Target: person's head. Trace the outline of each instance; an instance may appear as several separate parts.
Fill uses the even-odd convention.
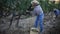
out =
[[[32,6],[35,6],[39,4],[40,3],[36,0],[34,0],[31,2]]]

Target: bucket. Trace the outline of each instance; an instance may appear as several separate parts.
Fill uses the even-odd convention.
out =
[[[31,28],[30,33],[31,34],[38,34],[39,33],[39,29],[37,28]]]

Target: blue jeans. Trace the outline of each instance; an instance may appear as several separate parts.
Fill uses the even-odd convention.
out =
[[[37,29],[38,25],[38,20],[39,22],[40,28],[40,32],[42,32],[43,28],[43,24],[44,14],[40,14],[42,15],[38,15],[36,18],[36,20],[34,25]]]

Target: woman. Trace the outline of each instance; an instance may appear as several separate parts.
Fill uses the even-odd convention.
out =
[[[36,19],[35,24],[34,25],[36,29],[38,26],[38,20],[39,22],[40,28],[40,32],[42,32],[43,28],[43,24],[44,14],[42,9],[41,6],[40,6],[38,1],[36,0],[34,0],[31,2],[32,6],[33,8],[34,6],[33,13],[33,14],[37,16]]]

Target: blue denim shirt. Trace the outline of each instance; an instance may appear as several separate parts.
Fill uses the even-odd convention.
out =
[[[36,14],[39,15],[43,14],[43,11],[40,5],[39,5],[35,6],[35,7],[33,11],[33,14],[36,15]]]

